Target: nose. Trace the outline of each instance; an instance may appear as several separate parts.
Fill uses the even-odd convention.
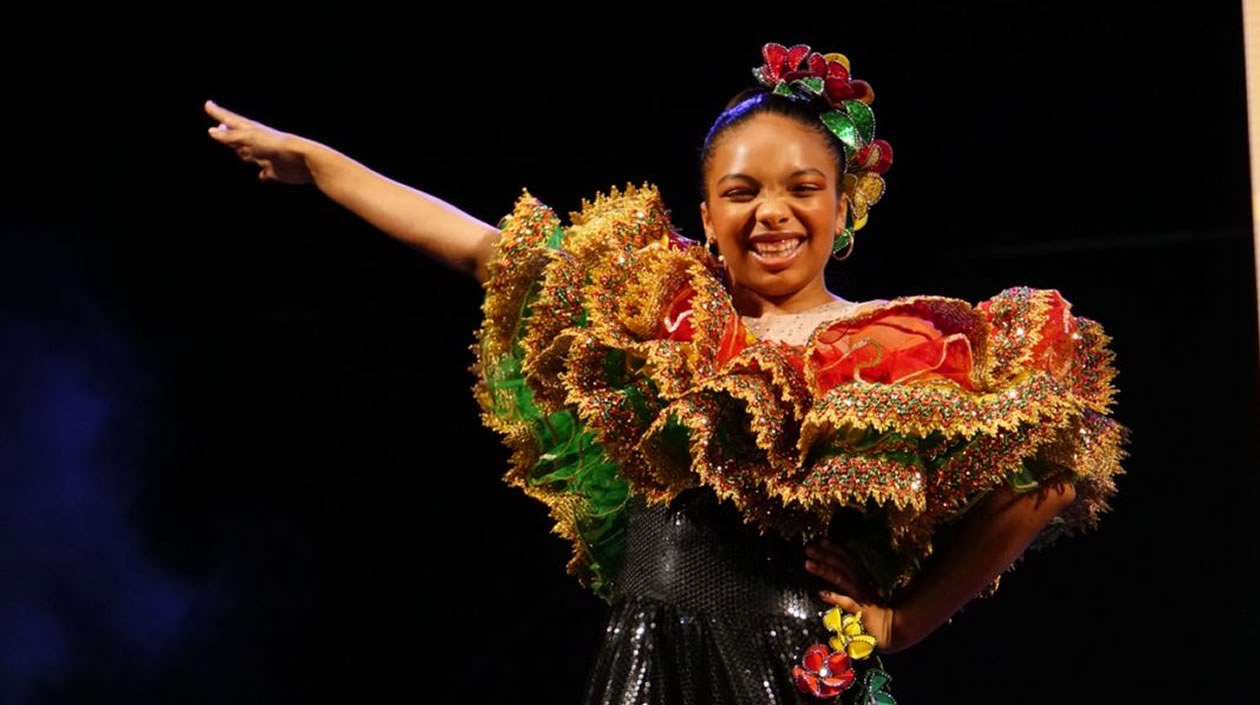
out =
[[[767,227],[774,228],[786,223],[790,218],[790,211],[781,199],[773,197],[767,197],[760,204],[757,211],[757,218],[760,223]]]

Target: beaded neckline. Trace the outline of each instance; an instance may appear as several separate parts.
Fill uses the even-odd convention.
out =
[[[798,346],[804,346],[815,329],[824,322],[863,305],[859,302],[836,300],[800,312],[764,314],[758,317],[748,316],[741,316],[746,327],[759,339],[775,340]]]

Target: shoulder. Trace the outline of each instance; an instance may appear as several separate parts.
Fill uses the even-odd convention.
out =
[[[893,302],[886,299],[871,299],[871,300],[851,302],[851,312],[856,313],[860,313],[880,308]]]

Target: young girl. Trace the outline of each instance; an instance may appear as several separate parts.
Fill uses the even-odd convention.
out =
[[[546,206],[526,193],[496,228],[434,197],[385,178],[328,147],[260,124],[207,102],[211,137],[260,167],[259,179],[311,184],[373,225],[485,283],[484,322],[478,333],[477,391],[487,425],[502,432],[515,453],[506,480],[549,505],[559,532],[575,544],[570,571],[614,606],[607,635],[589,682],[587,702],[699,703],[844,701],[893,702],[878,656],[919,643],[971,599],[995,591],[999,577],[1026,549],[1095,525],[1112,492],[1128,430],[1107,416],[1115,371],[1101,326],[1074,314],[1057,291],[1013,287],[978,305],[936,295],[856,302],[827,291],[823,274],[830,258],[846,259],[883,190],[892,148],[874,135],[873,90],[853,77],[846,57],[769,43],[754,74],[757,84],[732,100],[710,129],[702,150],[704,245],[674,233],[660,195],[651,186],[600,196],[566,225]]]

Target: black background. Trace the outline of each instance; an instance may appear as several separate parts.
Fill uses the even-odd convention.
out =
[[[877,9],[843,5],[704,7],[690,20],[637,7],[593,7],[565,16],[486,7],[473,17],[311,10],[265,17],[245,7],[201,6],[183,20],[153,14],[14,21],[6,47],[5,194],[0,233],[0,700],[7,702],[247,703],[382,698],[429,702],[578,702],[607,608],[563,573],[569,547],[550,534],[545,508],[499,482],[507,454],[477,419],[467,348],[479,318],[477,284],[373,230],[311,189],[266,184],[206,135],[205,98],[270,125],[328,143],[391,177],[436,194],[493,224],[524,187],[564,213],[611,184],[657,183],[685,235],[698,233],[696,155],[705,130],[729,97],[747,84],[767,40],[844,52],[875,90],[879,133],[897,152],[888,188],[848,261],[829,268],[833,291],[856,301],[927,292],[978,301],[1016,284],[1056,289],[1114,338],[1120,392],[1114,417],[1135,431],[1118,496],[1098,531],[1026,558],[991,600],[976,602],[918,647],[885,658],[899,702],[1103,702],[1121,698],[1253,702],[1256,648],[1257,340],[1241,22],[1237,3],[1195,3],[1173,10],[1058,4],[949,8],[898,3]]]

